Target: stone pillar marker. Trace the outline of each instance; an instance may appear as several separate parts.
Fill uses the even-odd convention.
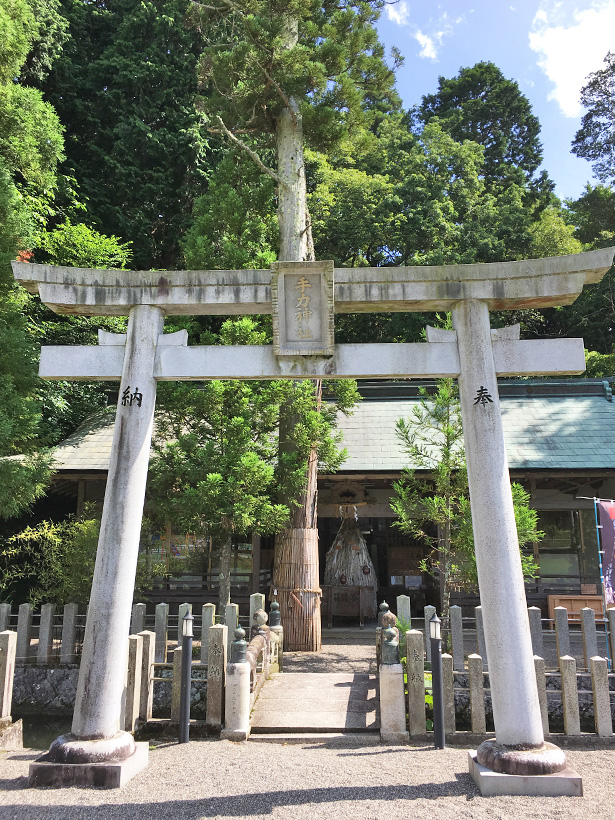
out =
[[[226,678],[228,630],[226,625],[215,625],[210,627],[209,644],[207,686],[206,721],[207,727],[214,732],[219,732],[223,726],[224,718],[224,698]]]
[[[419,630],[411,630],[406,633],[407,663],[407,681],[409,725],[410,736],[414,738],[426,736],[424,660],[423,633]]]
[[[452,311],[453,326],[457,333],[460,367],[459,388],[472,515],[475,550],[491,688],[496,742],[484,742],[475,753],[477,762],[488,769],[519,774],[545,774],[566,769],[565,756],[557,747],[545,744],[535,674],[531,639],[503,431],[487,302],[476,299],[467,299],[456,304]],[[520,747],[534,750],[532,755],[517,751]],[[540,758],[547,768],[536,762]]]

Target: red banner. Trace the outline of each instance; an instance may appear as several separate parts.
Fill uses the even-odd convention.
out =
[[[615,502],[611,501],[597,500],[597,504],[603,554],[602,557],[602,568],[604,583],[604,593],[606,606],[615,605]]]

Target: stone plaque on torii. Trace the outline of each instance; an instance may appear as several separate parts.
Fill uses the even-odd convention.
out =
[[[42,347],[40,374],[45,379],[120,380],[116,422],[71,735],[57,739],[50,754],[57,763],[130,759],[135,747],[120,729],[129,625],[151,439],[157,380],[458,377],[481,602],[485,624],[496,741],[479,747],[479,761],[498,771],[543,774],[566,767],[563,751],[545,747],[499,403],[497,376],[574,375],[585,370],[583,339],[519,340],[519,326],[491,330],[488,311],[556,306],[573,303],[585,284],[599,281],[611,265],[615,248],[573,255],[515,262],[423,267],[333,269],[333,263],[277,263],[273,270],[158,272],[77,269],[13,262],[14,277],[57,313],[84,315],[129,315],[127,334],[99,333],[99,346]],[[414,344],[333,344],[333,313],[451,311],[454,331],[427,329],[427,342]],[[187,346],[187,332],[163,335],[164,315],[238,315],[274,313],[274,344],[270,346]]]

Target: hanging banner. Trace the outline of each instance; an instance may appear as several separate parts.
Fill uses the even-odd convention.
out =
[[[602,566],[605,606],[615,605],[615,502],[596,499],[600,527],[602,550]]]

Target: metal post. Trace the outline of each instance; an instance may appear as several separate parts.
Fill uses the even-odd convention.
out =
[[[193,639],[193,618],[192,614],[189,610],[182,620],[182,655],[181,678],[180,712],[179,731],[179,743],[189,743],[191,686],[192,645]]]
[[[442,643],[440,629],[440,621],[435,613],[430,621],[430,637],[432,680],[434,736],[434,746],[438,749],[445,749],[445,727],[443,682],[441,649]]]

